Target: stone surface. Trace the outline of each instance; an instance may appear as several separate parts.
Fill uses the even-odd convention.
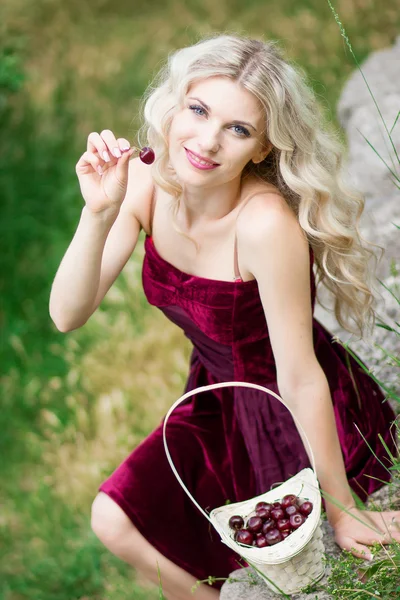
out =
[[[363,136],[375,147],[392,170],[400,178],[400,166],[373,101],[361,74],[357,68],[346,83],[338,104],[338,117],[347,134],[349,150],[346,169],[349,181],[364,194],[366,203],[360,224],[360,232],[366,239],[383,247],[386,252],[378,267],[377,276],[391,290],[397,283],[397,296],[400,296],[400,275],[393,278],[390,267],[392,263],[400,272],[400,231],[394,224],[400,225],[400,193],[394,184],[394,177],[365,140]],[[333,314],[317,304],[314,316],[343,342],[349,342],[352,348],[372,370],[378,379],[392,386],[398,394],[400,390],[399,370],[389,364],[379,346],[394,354],[398,353],[399,339],[396,335],[377,326],[369,339],[358,340],[339,326]],[[376,99],[390,132],[400,108],[400,78],[395,76],[400,62],[400,35],[394,46],[374,53],[361,66],[364,75]],[[377,308],[378,317],[385,323],[396,328],[394,321],[399,319],[400,310],[397,301],[381,284],[377,283],[377,293],[381,295]],[[400,156],[400,118],[391,134],[395,150]],[[319,292],[322,303],[332,306],[331,297],[322,287]],[[397,403],[391,403],[397,411]]]
[[[360,224],[361,233],[366,239],[384,247],[386,252],[377,270],[378,278],[391,289],[397,282],[397,296],[400,297],[400,275],[395,278],[391,275],[390,265],[394,264],[400,272],[400,232],[393,224],[400,226],[400,194],[388,169],[370,147],[360,132],[370,141],[399,178],[400,168],[376,108],[358,68],[345,85],[338,107],[339,119],[347,134],[349,151],[346,166],[348,180],[365,195],[366,205]],[[376,326],[371,337],[366,340],[357,340],[339,326],[333,314],[317,303],[315,317],[343,342],[349,342],[351,348],[362,358],[378,379],[391,387],[400,395],[400,377],[399,368],[389,364],[379,346],[398,356],[399,350],[399,339],[396,335]],[[399,76],[400,52],[400,35],[393,47],[373,53],[361,67],[390,131],[400,108],[400,80]],[[254,576],[258,583],[249,585],[249,569],[238,569],[231,574],[232,581],[225,582],[220,593],[220,600],[266,600],[283,597],[272,592],[258,576]],[[399,321],[400,313],[399,303],[379,284],[377,290],[381,295],[377,312],[382,321],[395,327],[394,320]],[[390,486],[385,486],[370,497],[366,508],[400,509],[400,493],[398,489],[391,498]],[[324,520],[323,530],[326,555],[339,556],[340,550],[334,541],[332,527]],[[322,591],[312,593],[291,595],[293,600],[319,600],[327,600],[332,598]],[[400,118],[392,133],[393,143],[400,155]],[[329,294],[321,290],[320,295],[322,302],[331,305]],[[329,573],[328,569],[317,586],[323,588]],[[397,414],[400,408],[395,401],[390,401]]]
[[[347,169],[359,190],[365,194],[369,205],[384,208],[386,197],[397,192],[392,182],[393,177],[386,166],[364,139],[367,138],[391,168],[397,161],[397,174],[399,174],[399,166],[384,125],[371,95],[359,70],[355,69],[343,88],[337,109],[339,120],[347,135],[349,152],[348,151]],[[393,125],[399,110],[400,83],[399,79],[400,35],[393,46],[373,53],[367,59],[361,66],[362,71],[375,98],[389,131]],[[399,120],[391,135],[398,154],[400,150],[400,122]]]

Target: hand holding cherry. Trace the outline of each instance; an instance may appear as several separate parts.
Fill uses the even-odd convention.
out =
[[[255,507],[255,512],[248,516],[245,528],[245,520],[239,515],[233,515],[229,520],[229,527],[235,531],[234,538],[238,543],[250,546],[256,546],[260,548],[274,545],[282,541],[302,525],[313,510],[313,504],[305,499],[305,501],[293,494],[288,494],[280,501],[275,502],[271,504],[263,501],[257,503]]]
[[[87,150],[81,157],[76,166],[76,172],[79,180],[81,191],[87,207],[93,213],[103,213],[107,212],[116,213],[123,201],[127,190],[129,169],[129,161],[136,153],[144,164],[149,165],[153,163],[155,158],[154,151],[148,147],[140,149],[132,146],[126,138],[116,138],[111,130],[103,130],[100,134],[96,132],[89,133],[87,144]]]

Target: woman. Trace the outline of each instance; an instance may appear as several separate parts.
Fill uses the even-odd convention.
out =
[[[313,317],[316,286],[313,272],[334,293],[336,318],[350,331],[364,332],[373,322],[371,248],[361,243],[356,223],[363,209],[363,199],[344,185],[340,175],[342,147],[324,125],[318,106],[300,71],[286,62],[276,44],[222,34],[174,53],[145,98],[145,141],[155,149],[156,160],[152,168],[136,158],[128,140],[116,137],[110,130],[89,134],[87,149],[76,168],[85,204],[79,226],[55,277],[50,300],[51,317],[62,332],[82,326],[94,312],[134,250],[141,228],[146,232],[143,284],[146,297],[184,331],[194,345],[186,391],[217,381],[237,380],[258,383],[280,394],[301,423],[313,449],[321,489],[326,493],[326,512],[339,546],[365,558],[374,540],[390,541],[385,532],[398,512],[372,513],[356,509],[352,490],[363,500],[390,477],[360,436],[359,429],[381,461],[390,466],[377,434],[395,451],[388,429],[395,416],[378,388]],[[156,582],[158,562],[168,600],[187,599],[195,581],[211,575],[224,577],[237,567],[237,556],[221,543],[178,484],[165,458],[160,425],[102,485],[93,505],[92,524],[95,533],[111,551]],[[230,387],[195,396],[176,409],[168,425],[169,448],[179,472],[201,506],[208,509],[257,495],[310,464],[289,411],[258,392]],[[201,600],[219,597],[218,590],[201,584],[194,596]],[[355,516],[372,525],[372,529],[329,500],[330,495]]]

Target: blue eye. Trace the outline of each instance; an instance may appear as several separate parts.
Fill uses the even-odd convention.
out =
[[[237,132],[241,135],[245,135],[243,136],[248,137],[250,136],[250,132],[245,128],[241,126],[237,125],[233,125],[234,129],[239,130],[241,131]]]
[[[195,111],[199,111],[198,110],[202,111],[203,115],[205,113],[205,109],[200,106],[196,105],[190,105],[189,108],[191,110],[196,114],[200,114],[199,113]]]
[[[233,125],[233,128],[240,137],[248,137],[251,135],[249,131],[244,127],[239,125]],[[193,112],[199,116],[203,116],[206,114],[206,110],[201,106],[197,105],[189,105],[189,109]]]

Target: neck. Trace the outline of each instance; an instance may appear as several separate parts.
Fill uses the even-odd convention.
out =
[[[192,188],[185,186],[182,193],[180,210],[179,210],[181,222],[188,232],[202,226],[211,225],[227,217],[236,207],[240,200],[242,188],[240,178],[216,188]]]

